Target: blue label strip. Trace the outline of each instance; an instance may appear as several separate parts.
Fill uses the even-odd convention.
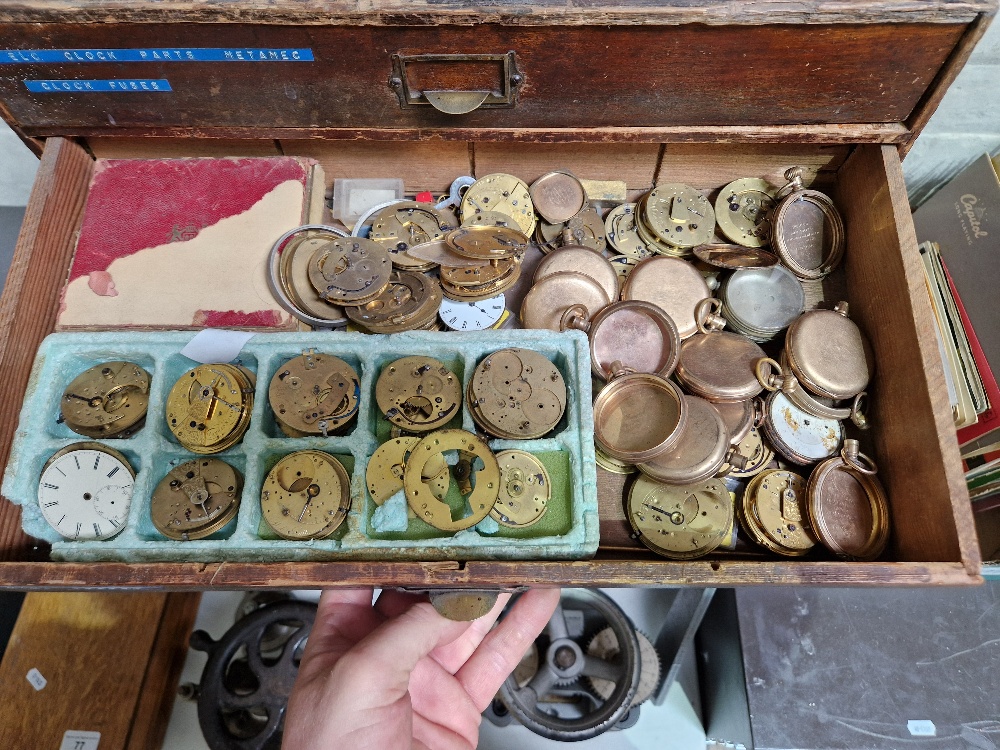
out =
[[[306,62],[314,60],[312,50],[308,48],[136,48],[132,49],[58,49],[36,50],[0,50],[0,64],[63,63],[137,62]]]
[[[24,82],[29,91],[37,93],[77,93],[100,92],[168,92],[172,91],[170,84],[166,79],[101,79],[99,80],[25,80]]]

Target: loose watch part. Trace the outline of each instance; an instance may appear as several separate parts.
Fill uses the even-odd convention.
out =
[[[772,245],[783,263],[799,278],[811,280],[822,279],[838,266],[843,256],[845,233],[843,221],[831,199],[821,192],[804,188],[802,179],[804,171],[799,167],[794,167],[785,172],[785,177],[790,181],[778,193],[780,201],[774,211],[772,222]]]
[[[464,194],[460,208],[460,216],[463,224],[470,224],[476,215],[485,212],[498,212],[513,219],[523,234],[530,237],[535,227],[535,210],[527,185],[517,177],[502,173],[494,173],[478,179]]]
[[[453,250],[444,239],[440,239],[412,246],[407,249],[406,254],[415,260],[425,263],[432,267],[436,265],[447,266],[459,268],[464,267],[480,267],[490,265],[491,261],[489,258],[473,258],[461,255]]]
[[[590,277],[603,287],[610,301],[618,300],[619,288],[618,274],[614,266],[602,255],[589,248],[575,245],[567,245],[545,256],[536,267],[533,281],[537,283],[547,276],[562,272],[571,272],[580,273]]]
[[[634,464],[630,464],[612,457],[603,451],[599,446],[595,446],[595,460],[597,465],[607,471],[612,473],[624,475],[635,473],[637,470]]]
[[[741,178],[727,185],[720,191],[715,204],[715,218],[720,230],[731,241],[747,247],[761,247],[769,244],[771,232],[771,214],[773,210],[775,191],[767,181],[759,178]]]
[[[588,319],[612,302],[605,288],[590,276],[572,271],[561,271],[547,276],[535,282],[522,301],[520,319],[525,328],[561,331],[563,318],[572,306],[581,305],[587,310]]]
[[[440,530],[453,532],[466,529],[476,525],[490,513],[497,499],[500,487],[500,469],[496,458],[482,439],[464,430],[450,429],[437,431],[427,435],[412,449],[404,471],[404,488],[409,506],[419,519]],[[471,492],[467,494],[466,501],[471,514],[459,519],[453,518],[452,509],[448,504],[437,499],[423,483],[426,464],[437,455],[449,450],[457,450],[461,454],[468,454],[466,460],[471,468],[475,458],[482,462],[482,468],[475,472],[474,482],[470,480]]]
[[[633,484],[628,497],[627,510],[628,518],[639,541],[656,553],[672,559],[693,559],[710,553],[720,546],[732,526],[734,509],[731,495],[725,485],[717,478],[686,485],[667,485],[640,475]]]
[[[565,223],[561,232],[562,246],[583,246],[603,254],[607,246],[604,222],[595,208],[591,206],[587,206],[578,214]]]
[[[426,432],[440,428],[460,413],[462,400],[461,380],[439,360],[423,356],[410,356],[392,362],[383,367],[376,385],[376,401],[383,414],[394,424],[408,431],[417,433]]]
[[[758,474],[747,485],[740,506],[740,521],[742,527],[758,545],[776,554],[793,557],[805,555],[815,546],[816,541],[811,532],[807,515],[806,480],[795,472],[775,468]]]
[[[445,234],[458,226],[457,218],[452,211],[437,209],[433,204],[410,201],[400,201],[378,211],[371,219],[371,228],[367,237],[387,249],[394,265],[400,268],[416,271],[425,270],[429,267],[427,262],[414,259],[406,253],[411,246],[442,239]]]
[[[725,478],[730,479],[745,479],[756,475],[768,467],[774,459],[775,453],[764,440],[758,427],[753,426],[748,433],[739,443],[737,447],[739,453],[746,458],[746,464],[742,467],[724,465],[721,471],[726,471]]]
[[[816,309],[806,312],[793,322],[786,333],[784,352],[789,366],[801,385],[818,396],[836,400],[852,399],[866,388],[870,379],[874,363],[870,346],[857,325],[848,316],[848,303],[840,302],[831,310]]]
[[[620,287],[624,285],[632,269],[637,265],[639,261],[627,255],[617,255],[611,256],[607,259],[614,267],[618,276]]]
[[[631,464],[647,461],[667,451],[680,439],[687,422],[687,406],[683,395],[678,386],[669,380],[652,374],[632,373],[616,368],[609,383],[600,392],[594,402],[594,435],[597,445],[612,458]]]
[[[525,528],[539,521],[544,514],[551,496],[551,482],[545,466],[533,455],[519,450],[506,450],[495,455],[500,469],[500,480],[498,497],[494,506],[489,515],[501,525],[513,528]]]
[[[193,453],[205,454],[218,453],[231,447],[240,441],[249,426],[254,399],[255,375],[242,366],[219,363],[199,365],[185,373],[174,383],[166,399],[166,417],[168,427],[180,444]]]
[[[482,331],[493,327],[502,319],[506,306],[504,294],[500,294],[486,300],[469,302],[461,302],[445,298],[441,303],[438,314],[442,322],[451,330],[464,331]]]
[[[748,337],[758,343],[769,341],[783,331],[803,312],[805,305],[805,292],[799,280],[783,266],[777,265],[769,268],[743,269],[735,271],[719,288],[719,297],[723,303],[722,314],[731,329]]]
[[[244,477],[234,467],[217,458],[199,458],[179,464],[170,470],[153,491],[150,502],[150,517],[155,528],[164,536],[172,540],[183,541],[202,539],[222,529],[238,514]]]
[[[535,209],[540,217],[552,224],[565,222],[578,214],[587,204],[586,191],[580,181],[571,173],[563,171],[554,171],[541,176],[532,183],[529,190]]]
[[[360,401],[360,381],[356,371],[347,362],[334,356],[309,350],[279,366],[269,385],[269,402],[279,428],[290,437],[335,434],[354,420],[358,413]]]
[[[656,257],[643,260],[632,270],[622,291],[622,299],[643,301],[655,305],[665,312],[675,322],[681,338],[685,339],[695,334],[698,330],[695,312],[698,302],[712,296],[704,277],[692,264],[678,258]]]
[[[650,698],[660,682],[662,670],[660,660],[655,647],[649,639],[642,631],[636,630],[640,654],[640,677],[635,696],[630,705],[635,706],[642,704]],[[613,628],[607,627],[598,632],[591,640],[587,647],[586,655],[605,661],[613,661],[619,655],[619,644]],[[612,680],[591,676],[586,678],[589,682],[591,689],[604,700],[609,700],[617,684]]]
[[[636,203],[624,203],[611,210],[605,218],[605,227],[607,242],[620,253],[634,260],[638,261],[650,256],[651,252],[639,235],[636,228]]]
[[[694,248],[692,253],[701,261],[715,267],[730,270],[738,270],[744,268],[767,268],[779,264],[779,258],[773,253],[761,248],[750,248],[739,245],[719,243],[708,243]]]
[[[329,536],[342,524],[350,509],[350,478],[338,458],[320,451],[306,450],[287,455],[272,468],[264,480],[261,492],[261,506],[263,518],[275,533],[284,539],[295,540],[321,539]]]
[[[823,545],[840,557],[857,560],[875,560],[884,551],[889,535],[889,508],[885,491],[875,475],[877,470],[875,464],[859,450],[858,441],[849,439],[844,441],[841,454],[816,466],[810,476],[807,488],[808,500],[808,515],[812,531]]]
[[[563,329],[573,328],[585,331],[589,334],[592,370],[595,375],[603,380],[611,379],[613,367],[625,368],[633,372],[657,374],[665,378],[670,376],[676,367],[681,349],[680,336],[672,319],[658,307],[650,303],[637,301],[622,301],[603,307],[591,320],[586,317],[586,309],[582,306],[571,307],[563,319]]]
[[[664,452],[636,466],[642,473],[660,482],[679,485],[684,485],[704,480],[716,475],[724,463],[738,463],[725,423],[712,403],[696,396],[685,396],[687,422],[677,443]]]
[[[392,268],[391,257],[385,248],[371,240],[358,237],[348,237],[334,239],[317,249],[310,259],[308,269],[310,281],[321,298],[336,305],[358,305],[376,298],[388,284]]]
[[[781,456],[791,462],[800,465],[809,465],[836,455],[841,447],[844,435],[843,427],[840,421],[833,419],[826,419],[809,414],[794,404],[784,392],[777,391],[770,394],[765,401],[762,434]]]
[[[149,397],[150,376],[143,368],[134,363],[122,361],[112,361],[93,366],[79,375],[66,387],[60,403],[63,421],[69,429],[79,434],[94,438],[124,438],[141,429],[146,417]]]
[[[509,439],[536,439],[552,431],[562,418],[567,402],[567,391],[565,381],[559,369],[542,354],[526,349],[513,348],[497,351],[487,356],[477,365],[469,382],[466,400],[471,416],[482,429],[492,436]]]
[[[691,248],[708,242],[714,234],[715,226],[715,213],[710,203],[701,193],[690,186],[678,183],[665,183],[656,186],[646,197],[643,204],[643,214],[647,225],[662,242],[677,248]]]
[[[124,455],[99,443],[79,441],[56,452],[43,466],[38,485],[38,502],[43,517],[58,534],[69,540],[106,540],[121,532],[127,521],[134,488],[135,471]]]
[[[493,260],[490,265],[483,267],[455,267],[441,266],[440,271],[440,281],[445,297],[463,302],[484,301],[504,292],[519,280],[521,272],[521,262],[516,258]]]
[[[420,441],[420,437],[410,436],[404,436],[391,439],[380,446],[370,458],[366,471],[366,481],[369,493],[376,505],[381,505],[392,496],[403,490],[403,479],[406,462],[412,450]],[[439,500],[444,500],[448,492],[451,481],[450,470],[442,454],[438,454],[427,461],[423,469],[422,477],[430,492]]]
[[[514,228],[499,226],[474,225],[460,227],[445,234],[445,241],[450,249],[459,255],[478,260],[493,260],[508,259],[523,255],[526,250],[528,239],[526,235]]]

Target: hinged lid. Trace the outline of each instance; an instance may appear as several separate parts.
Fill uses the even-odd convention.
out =
[[[6,3],[0,10],[0,113],[25,136],[184,136],[265,139],[282,138],[634,141],[908,142],[923,125],[995,11],[996,0],[856,3],[710,2],[623,0],[592,3],[539,0],[530,3],[498,4],[484,0],[238,0],[210,3],[193,0],[49,0]]]

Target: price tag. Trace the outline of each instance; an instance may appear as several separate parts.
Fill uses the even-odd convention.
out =
[[[72,730],[67,730],[64,735],[59,750],[98,750],[100,740],[101,736],[100,732]]]
[[[936,737],[936,727],[932,720],[908,720],[907,727],[910,734],[915,737]]]

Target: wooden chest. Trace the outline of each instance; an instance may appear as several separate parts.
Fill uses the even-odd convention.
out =
[[[583,178],[624,180],[636,195],[667,179],[713,190],[738,177],[761,176],[779,183],[785,168],[802,164],[816,185],[831,192],[846,219],[846,270],[852,313],[871,337],[878,364],[873,389],[873,437],[892,507],[892,543],[883,563],[726,558],[674,563],[643,552],[605,549],[587,562],[226,563],[84,564],[49,562],[46,550],[21,534],[18,508],[0,499],[0,585],[24,588],[112,586],[185,589],[376,585],[428,588],[508,588],[534,584],[603,586],[788,584],[875,585],[969,584],[979,582],[980,559],[900,165],[901,156],[933,111],[995,11],[994,0],[882,0],[873,3],[664,0],[490,2],[486,0],[35,0],[0,6],[0,113],[43,157],[0,308],[0,461],[6,461],[34,351],[53,325],[95,157],[297,154],[322,162],[328,180],[340,177],[403,177],[408,191],[442,191],[457,175],[508,171],[528,181],[553,168],[569,168]],[[614,475],[602,474],[600,491],[604,500],[621,496]]]

